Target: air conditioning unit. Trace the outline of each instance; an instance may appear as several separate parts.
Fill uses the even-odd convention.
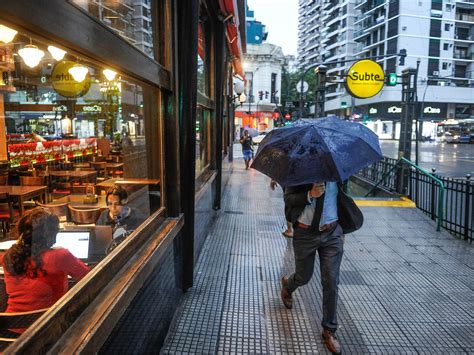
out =
[[[433,71],[432,74],[434,76],[439,76],[439,71]]]

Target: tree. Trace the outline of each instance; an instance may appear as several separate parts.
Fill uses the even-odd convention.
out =
[[[296,88],[297,84],[301,79],[304,70],[300,69],[296,71],[292,72],[288,72],[288,66],[285,64],[282,68],[281,101],[284,108],[287,101],[288,102],[294,102],[295,107],[289,109],[285,108],[284,110],[288,112],[299,111],[299,103],[300,95]],[[306,75],[304,80],[309,84],[309,90],[303,94],[303,106],[309,101],[314,103],[316,84],[316,75],[312,69]],[[309,112],[308,108],[303,107],[303,112],[303,116],[307,116]]]

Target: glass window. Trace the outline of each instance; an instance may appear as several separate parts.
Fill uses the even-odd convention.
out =
[[[196,125],[196,176],[200,175],[201,172],[209,165],[210,161],[210,135],[211,137],[210,128],[210,111],[198,106],[197,110]]]
[[[68,0],[72,3],[76,5],[112,29],[129,42],[149,56],[153,58],[153,41],[150,34],[152,30],[149,24],[152,20],[150,2],[143,0],[103,0],[99,1],[93,0]]]
[[[10,168],[9,179],[12,185],[21,183],[20,176],[40,176],[47,189],[46,199],[41,198],[46,208],[63,203],[80,211],[73,213],[58,212],[63,228],[77,227],[83,222],[81,208],[99,209],[100,215],[89,216],[87,230],[94,232],[94,224],[104,224],[109,226],[115,235],[127,236],[153,212],[161,205],[160,182],[149,167],[157,136],[151,140],[146,137],[152,130],[149,126],[156,118],[156,105],[146,101],[157,96],[150,87],[120,73],[74,54],[66,48],[57,48],[54,44],[36,40],[19,32],[11,42],[0,46],[0,54],[5,61],[2,66],[2,89],[0,93],[0,123],[7,129],[0,141],[6,141]],[[123,214],[117,214],[110,209],[105,195],[115,187],[120,187],[128,197],[121,200]],[[106,248],[94,251],[93,265],[105,257]],[[112,246],[111,233],[106,246]],[[23,213],[23,206],[18,205],[19,215]]]

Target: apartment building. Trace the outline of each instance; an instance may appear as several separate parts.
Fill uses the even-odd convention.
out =
[[[299,59],[303,66],[311,65],[313,57],[325,61],[337,59],[362,58],[399,52],[400,49],[406,49],[408,54],[404,65],[400,65],[397,56],[383,58],[378,61],[387,73],[396,73],[400,75],[405,68],[416,67],[419,61],[418,90],[418,98],[423,107],[423,114],[417,113],[425,120],[432,121],[470,117],[474,116],[473,102],[474,72],[474,0],[363,0],[351,1],[335,0],[327,1],[301,0],[300,5],[300,19],[306,23],[318,23],[314,18],[319,16],[322,27],[317,37],[320,44],[316,56],[307,43],[311,43],[311,35],[306,33],[314,28],[300,23]],[[401,109],[401,86],[390,87],[386,86],[378,96],[367,99],[355,99],[349,96],[341,84],[329,84],[325,112],[345,116],[355,115],[379,123],[376,131],[381,136],[396,137]],[[336,33],[335,24],[340,23]],[[346,50],[344,55],[337,52]],[[350,64],[343,67],[345,71]]]

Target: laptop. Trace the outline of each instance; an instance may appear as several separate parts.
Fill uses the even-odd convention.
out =
[[[56,237],[56,242],[52,247],[62,247],[69,250],[75,257],[82,260],[86,260],[89,258],[89,254],[91,235],[90,231],[77,231],[72,230],[68,231],[59,231]]]

